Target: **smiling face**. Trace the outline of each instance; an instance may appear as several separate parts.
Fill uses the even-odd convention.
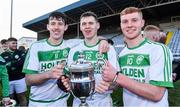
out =
[[[17,49],[17,41],[9,41],[8,43],[9,49],[14,51],[15,50]]]
[[[126,15],[121,15],[121,28],[124,35],[126,39],[127,40],[131,40],[135,39],[139,36],[141,35],[141,31],[143,26],[144,26],[144,20],[142,18],[141,14],[140,14],[137,12],[132,12],[134,13],[124,14]]]
[[[67,26],[62,18],[50,17],[49,22],[47,25],[47,29],[49,30],[50,34],[50,39],[54,40],[58,40],[63,39],[64,32],[67,30]]]
[[[82,32],[86,40],[87,39],[91,39],[95,37],[96,35],[97,37],[97,32],[100,26],[99,24],[93,16],[85,16],[87,17],[82,17],[80,21],[80,29]]]

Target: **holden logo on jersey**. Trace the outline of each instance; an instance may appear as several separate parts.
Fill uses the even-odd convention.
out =
[[[19,57],[19,55],[15,55],[15,59],[18,59]]]
[[[138,65],[141,64],[142,60],[143,62],[144,57],[145,56],[141,55],[137,57],[136,62]]]

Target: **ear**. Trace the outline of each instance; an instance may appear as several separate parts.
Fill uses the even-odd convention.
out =
[[[46,25],[47,29],[48,31],[49,29],[49,24]]]
[[[97,23],[97,29],[101,28],[100,27],[100,23],[98,21]]]
[[[141,27],[144,27],[145,23],[145,20],[143,18],[142,21]]]
[[[65,32],[68,28],[68,25],[66,23],[65,28]]]

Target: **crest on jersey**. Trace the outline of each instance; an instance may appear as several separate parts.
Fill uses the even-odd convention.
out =
[[[15,59],[18,59],[19,57],[19,55],[15,55]]]
[[[63,50],[63,56],[66,57],[68,56],[68,51],[67,50]]]
[[[142,60],[143,62],[144,56],[143,55],[139,55],[136,60],[136,62],[138,65],[141,64]]]

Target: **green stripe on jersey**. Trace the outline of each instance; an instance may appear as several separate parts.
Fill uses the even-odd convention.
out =
[[[170,51],[167,46],[164,45],[159,43],[153,42],[149,42],[151,43],[155,43],[153,44],[158,45],[162,47],[164,54],[163,52],[164,58],[164,81],[170,81],[171,83],[172,79],[171,80],[172,76],[171,78],[172,72],[172,67],[171,60],[170,56],[171,58]]]
[[[128,65],[137,67],[140,66],[149,66],[150,64],[150,62],[149,55],[145,54],[128,54],[124,56],[121,56],[119,59],[119,63],[121,67],[126,66]]]
[[[159,86],[173,88],[174,87],[172,82],[168,82],[160,81],[155,81],[151,80],[149,83],[156,86]]]
[[[66,49],[59,50],[45,51],[39,51],[38,53],[38,57],[40,62],[43,61],[49,61],[61,59],[67,58],[70,50],[70,48],[64,48]]]

